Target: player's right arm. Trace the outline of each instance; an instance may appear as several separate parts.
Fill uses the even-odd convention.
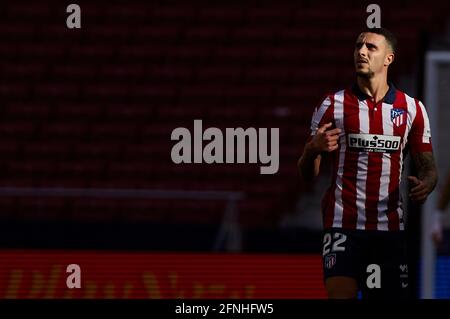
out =
[[[318,175],[320,170],[321,154],[322,153],[332,152],[338,148],[339,133],[342,131],[338,128],[328,130],[332,125],[331,121],[330,123],[323,124],[306,144],[304,148],[303,153],[299,159],[297,164],[300,178],[303,183],[311,183]]]

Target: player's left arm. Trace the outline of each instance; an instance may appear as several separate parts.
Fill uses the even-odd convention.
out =
[[[409,195],[411,200],[420,203],[424,203],[428,196],[434,189],[437,183],[437,169],[436,169],[434,157],[432,152],[418,152],[412,154],[412,158],[414,162],[417,172],[417,176],[408,176],[408,179],[412,184]]]
[[[424,203],[428,196],[434,189],[437,183],[437,171],[433,154],[431,139],[431,132],[429,118],[425,107],[421,101],[415,99],[416,107],[416,114],[414,118],[408,140],[411,147],[411,156],[416,168],[417,176],[407,176],[411,184],[409,196],[411,200],[421,204]]]

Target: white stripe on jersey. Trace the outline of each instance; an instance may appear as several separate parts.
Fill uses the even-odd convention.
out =
[[[388,211],[389,187],[390,180],[391,158],[391,154],[386,153],[382,158],[382,166],[380,180],[379,196],[378,207],[377,206],[378,211],[377,230],[388,230],[389,222],[386,212]],[[384,135],[394,135],[393,124],[391,119],[391,115],[392,105],[390,104],[382,103],[382,127]]]
[[[420,103],[418,103],[421,109],[424,123],[424,130],[422,134],[423,136],[422,143],[426,143],[427,144],[431,143],[431,136],[429,119],[425,108],[421,101],[418,102]]]
[[[409,133],[411,129],[417,113],[416,105],[414,99],[410,97],[406,94],[404,94],[407,105],[407,111],[408,116],[407,121],[407,127],[405,131],[405,133],[403,137],[402,150],[403,150],[407,142]]]
[[[310,128],[311,130],[311,136],[315,135],[319,127],[318,127],[321,120],[328,108],[329,108],[331,104],[331,100],[328,96],[322,103],[317,110],[317,108],[316,108],[313,115]]]
[[[346,147],[346,141],[344,127],[344,113],[343,115],[344,89],[335,94],[334,99],[334,115],[336,127],[341,129],[340,138],[339,140],[340,146],[337,175],[336,177],[335,194],[334,212],[333,227],[342,227],[343,215],[342,189],[343,185],[342,181],[344,166]]]
[[[368,168],[369,152],[359,152],[358,159],[358,169],[356,177],[356,198],[357,220],[357,229],[365,230],[366,214],[366,186],[367,180]],[[359,129],[361,134],[370,134],[369,121],[370,121],[369,114],[369,108],[366,101],[362,101],[358,100],[359,108]]]

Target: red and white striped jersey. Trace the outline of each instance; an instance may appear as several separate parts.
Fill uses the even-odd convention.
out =
[[[400,184],[406,147],[412,152],[432,152],[430,126],[426,110],[422,102],[398,90],[391,84],[388,92],[382,101],[376,103],[355,84],[353,87],[328,95],[314,111],[311,124],[311,135],[315,134],[318,128],[326,123],[332,122],[333,126],[341,129],[338,149],[330,153],[332,166],[332,182],[323,199],[322,206],[324,229],[333,228],[389,231],[404,230],[402,201],[400,193]]]

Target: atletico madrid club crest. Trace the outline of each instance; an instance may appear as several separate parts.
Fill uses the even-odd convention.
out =
[[[336,264],[336,254],[329,254],[325,256],[324,265],[325,263],[325,268],[330,269]]]
[[[391,112],[391,119],[393,123],[396,127],[399,127],[406,123],[406,114],[405,110],[401,109],[392,109]]]

